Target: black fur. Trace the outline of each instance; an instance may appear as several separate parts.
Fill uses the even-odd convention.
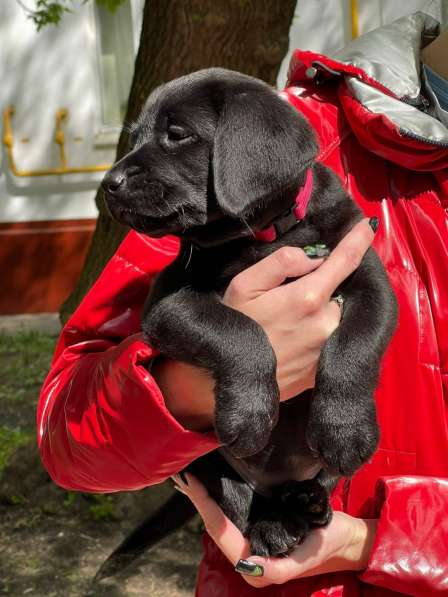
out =
[[[244,75],[217,68],[191,74],[160,87],[151,95],[132,133],[130,152],[110,170],[103,183],[109,210],[120,221],[153,237],[173,233],[183,238],[179,257],[159,277],[144,309],[142,327],[147,341],[165,356],[207,369],[216,381],[215,431],[223,445],[222,451],[201,458],[186,469],[196,473],[233,521],[251,541],[252,553],[267,555],[285,553],[305,538],[310,529],[330,521],[329,493],[340,475],[352,475],[376,451],[379,435],[373,395],[378,379],[380,361],[396,325],[396,302],[384,270],[374,251],[370,248],[358,268],[337,290],[345,297],[343,319],[322,350],[314,391],[279,405],[275,355],[263,329],[248,317],[224,305],[220,299],[233,276],[283,246],[301,247],[321,241],[332,249],[363,215],[343,189],[335,173],[316,161],[317,144],[308,122],[264,83]],[[250,230],[263,228],[291,205],[311,166],[315,183],[306,216],[299,224],[272,243],[256,242]],[[242,478],[250,478],[258,492],[254,491]]]

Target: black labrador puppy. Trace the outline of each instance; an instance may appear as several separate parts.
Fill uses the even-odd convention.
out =
[[[214,428],[224,448],[195,462],[187,469],[197,475],[232,520],[250,540],[252,554],[269,555],[286,553],[304,538],[312,527],[327,524],[331,516],[328,495],[339,477],[351,475],[375,453],[379,435],[373,394],[377,384],[380,362],[396,324],[396,302],[385,272],[373,249],[369,249],[355,273],[337,289],[345,297],[342,323],[325,344],[319,362],[315,389],[279,405],[275,354],[262,328],[247,316],[226,306],[221,299],[233,276],[283,246],[303,247],[323,243],[331,250],[362,216],[332,171],[316,160],[317,143],[308,122],[270,87],[255,78],[222,69],[209,69],[187,75],[160,87],[151,94],[130,136],[130,152],[109,171],[103,183],[108,209],[118,221],[154,238],[173,233],[182,239],[180,255],[158,278],[145,306],[142,325],[146,340],[164,355],[208,370],[216,381]]]

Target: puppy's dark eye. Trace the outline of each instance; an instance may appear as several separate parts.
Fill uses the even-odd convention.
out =
[[[180,142],[193,138],[193,134],[182,126],[173,124],[169,124],[167,134],[169,141]]]

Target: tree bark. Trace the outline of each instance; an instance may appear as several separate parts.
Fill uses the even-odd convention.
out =
[[[254,76],[274,85],[279,67],[288,49],[289,30],[297,0],[146,0],[144,10],[141,36],[129,98],[125,122],[130,123],[137,117],[147,97],[156,86],[175,78],[199,69],[216,66],[232,69]],[[97,225],[77,287],[61,307],[61,321],[65,322],[78,305],[118,246],[128,230],[112,220],[106,211],[100,186],[95,199],[99,212]],[[121,132],[115,158],[120,159],[126,152],[128,138],[125,126]]]

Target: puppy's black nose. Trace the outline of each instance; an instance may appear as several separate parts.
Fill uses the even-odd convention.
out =
[[[102,186],[105,192],[111,195],[117,194],[121,190],[124,185],[125,177],[123,173],[118,171],[116,173],[112,170],[103,178]]]

